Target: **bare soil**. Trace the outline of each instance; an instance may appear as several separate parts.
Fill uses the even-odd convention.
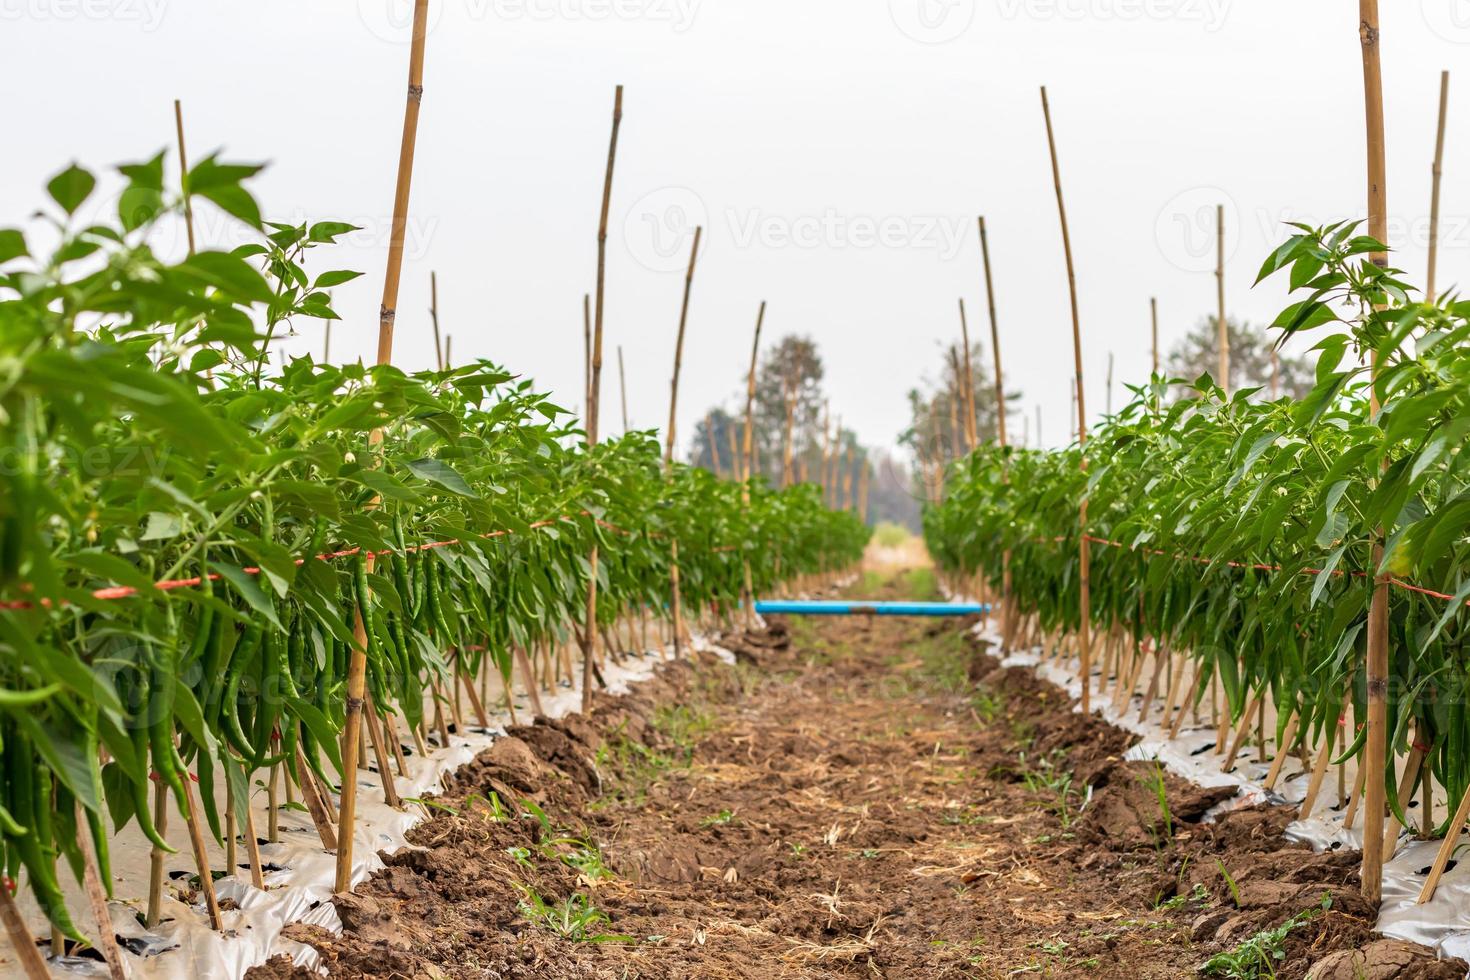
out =
[[[337,902],[344,934],[293,925],[287,935],[318,947],[332,977],[476,978],[1023,977],[1167,978],[1197,976],[1203,963],[1256,941],[1271,969],[1214,975],[1336,979],[1463,978],[1467,964],[1437,961],[1423,948],[1374,937],[1372,910],[1356,895],[1356,854],[1312,851],[1282,839],[1291,808],[1259,807],[1200,822],[1222,792],[1193,787],[1151,764],[1121,761],[1132,736],[1071,711],[1065,694],[1023,669],[1000,669],[956,621],[833,619],[776,621],[766,631],[726,639],[739,661],[670,664],[632,696],[599,698],[590,719],[541,720],[513,732],[459,774],[437,811],[371,881]],[[867,596],[923,593],[929,582],[919,573],[865,586]],[[250,973],[253,978],[311,976],[280,958]]]

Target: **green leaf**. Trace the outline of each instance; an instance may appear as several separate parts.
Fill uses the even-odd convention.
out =
[[[0,265],[15,258],[29,255],[24,236],[20,230],[8,228],[0,228]]]
[[[236,301],[269,303],[273,297],[272,290],[264,278],[246,261],[228,252],[199,252],[186,259],[174,268],[184,273],[215,287]]]
[[[91,173],[73,164],[47,182],[47,190],[51,197],[68,215],[72,215],[91,193],[97,182]]]
[[[428,457],[405,461],[403,465],[421,479],[440,486],[453,493],[466,497],[478,499],[478,495],[455,469],[440,459]]]
[[[211,561],[209,567],[230,583],[251,608],[263,615],[276,629],[283,629],[275,610],[274,604],[268,594],[261,589],[256,576],[246,573],[238,566],[225,563]]]

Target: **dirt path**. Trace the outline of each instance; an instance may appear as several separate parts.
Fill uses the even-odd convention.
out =
[[[1464,977],[1465,964],[1436,963],[1417,947],[1370,940],[1370,912],[1354,894],[1356,856],[1288,847],[1279,836],[1290,809],[1250,809],[1208,825],[1197,820],[1219,795],[1190,787],[1148,764],[1120,762],[1129,736],[1070,712],[1063,694],[1020,669],[999,670],[953,621],[832,620],[779,622],[767,633],[731,641],[740,663],[672,667],[633,697],[601,700],[593,715],[519,729],[461,774],[436,816],[411,835],[419,849],[402,852],[356,895],[338,901],[345,935],[292,926],[290,935],[320,947],[332,976],[567,978],[882,977],[1187,977],[1220,952],[1248,960],[1254,948],[1280,977],[1383,977]],[[858,591],[923,596],[933,583],[920,571]],[[282,960],[254,975],[293,974]],[[1237,963],[1234,977],[1271,976]]]

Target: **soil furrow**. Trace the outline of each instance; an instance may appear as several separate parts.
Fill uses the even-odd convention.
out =
[[[344,935],[298,925],[288,934],[321,950],[330,975],[476,978],[1015,977],[1163,978],[1193,976],[1213,957],[1220,976],[1351,977],[1460,978],[1466,964],[1437,962],[1423,949],[1372,935],[1372,911],[1356,896],[1356,854],[1313,852],[1281,838],[1290,808],[1254,807],[1209,824],[1199,821],[1221,792],[1196,788],[1149,764],[1121,760],[1132,736],[1072,712],[1064,694],[1023,669],[1000,669],[957,622],[875,619],[776,621],[764,632],[729,639],[738,663],[672,664],[630,697],[599,698],[592,715],[518,728],[458,776],[433,817],[410,835],[413,844],[355,894],[338,899]],[[862,586],[863,594],[926,596],[933,582],[923,570]],[[258,977],[298,973],[282,958],[252,973]]]

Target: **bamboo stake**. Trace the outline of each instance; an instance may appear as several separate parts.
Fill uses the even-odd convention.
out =
[[[98,931],[97,949],[103,957],[110,980],[124,980],[126,975],[109,910],[106,890],[103,884],[96,858],[95,843],[90,822],[82,805],[78,802],[75,806],[75,815],[83,861],[83,882],[90,909]]]
[[[1325,733],[1314,764],[1307,792],[1299,808],[1298,819],[1305,820],[1309,818],[1315,806],[1332,754],[1332,743],[1331,732]]]
[[[1226,314],[1224,276],[1224,246],[1225,238],[1224,215],[1224,205],[1220,203],[1217,207],[1217,264],[1216,268],[1217,288],[1217,319],[1220,386],[1228,397],[1231,389],[1230,378],[1230,349]]]
[[[597,253],[596,297],[587,419],[587,443],[590,450],[598,441],[600,380],[604,326],[604,301],[607,229],[618,135],[621,126],[623,86],[615,86],[615,94],[611,132],[599,222]],[[598,548],[595,541],[590,550],[586,613],[584,628],[585,638],[583,673],[582,710],[584,715],[590,714],[598,637],[596,626]]]
[[[445,359],[443,347],[441,341],[440,324],[437,305],[437,277],[435,272],[431,270],[431,297],[430,314],[433,331],[437,369],[442,372],[445,368]]]
[[[999,446],[1004,450],[1007,446],[1006,417],[1002,367],[991,264],[989,255],[988,240],[985,218],[981,215],[978,219],[985,277],[987,302],[991,332],[995,377],[995,391],[997,415],[997,434]],[[1007,478],[1008,466],[1002,464],[1003,481]],[[966,339],[967,353],[967,384],[968,380],[968,339]]]
[[[417,126],[423,90],[422,78],[427,20],[428,0],[415,0],[407,91],[395,193],[391,234],[379,324],[377,364],[391,363],[395,314],[408,212]],[[349,659],[342,751],[343,755],[339,838],[334,889],[338,893],[350,891],[356,818],[357,766],[365,690],[367,637],[365,619],[368,611],[358,608],[354,617],[354,640]],[[373,432],[368,441],[373,448],[382,443],[383,434],[380,429]],[[371,572],[373,557],[368,555],[367,562]]]
[[[584,315],[584,386],[582,398],[584,423],[589,410],[591,394],[592,344],[592,330],[589,294],[584,293],[583,311]]]
[[[1416,725],[1414,742],[1407,760],[1400,784],[1398,796],[1401,806],[1405,806],[1412,797],[1412,793],[1427,753],[1424,743],[1422,730]],[[1383,835],[1382,846],[1385,859],[1391,859],[1397,847],[1397,840],[1402,826],[1397,817],[1390,812]]]
[[[445,369],[447,370],[451,368],[453,363],[452,356],[452,334],[446,334],[445,339],[444,355]]]
[[[380,720],[371,696],[366,696],[364,700],[364,710],[369,738],[383,789],[386,804],[396,809],[401,807],[401,801],[398,795]]]
[[[871,469],[865,459],[860,476],[859,491],[859,514],[864,525],[868,523],[869,505],[869,488],[871,476]]]
[[[1041,98],[1047,133],[1049,150],[1059,213],[1067,271],[1074,346],[1075,384],[1079,446],[1082,451],[1080,465],[1084,473],[1087,469],[1086,445],[1087,434],[1079,312],[1075,273],[1054,135],[1046,89],[1041,86]],[[1084,714],[1090,713],[1091,655],[1090,618],[1091,614],[1090,585],[1090,551],[1087,530],[1087,500],[1079,501],[1079,556],[1080,624],[1078,632],[1080,672],[1082,678],[1081,709]]]
[[[1462,795],[1459,804],[1447,827],[1446,833],[1418,898],[1416,904],[1424,904],[1432,899],[1448,863],[1459,844],[1459,840],[1470,817],[1470,789]]]
[[[706,440],[710,454],[711,470],[717,477],[724,475],[719,454],[717,441],[714,435],[713,416],[712,412],[707,412],[705,417],[706,431]]]
[[[187,182],[188,167],[184,136],[181,103],[179,99],[174,99],[174,106],[178,146],[183,188],[183,201],[188,247],[188,251],[191,256],[195,253],[196,248],[191,199]]]
[[[743,506],[748,510],[750,503],[749,481],[751,477],[754,440],[754,423],[753,414],[760,338],[767,301],[761,300],[754,335],[750,364],[747,380],[747,394],[744,430],[744,452],[746,481],[742,491]],[[745,604],[745,622],[747,629],[753,629],[755,624],[752,576],[748,556],[743,556],[743,588]]]
[[[1152,373],[1156,375],[1159,370],[1158,317],[1156,298],[1150,298],[1152,342],[1151,348],[1152,362]]]
[[[541,716],[545,714],[531,665],[524,649],[518,645],[514,647],[513,657],[520,667],[530,701],[535,716]],[[548,642],[548,660],[550,658],[549,641]],[[509,692],[509,683],[506,688]]]
[[[307,808],[324,849],[330,851],[337,848],[337,839],[324,798],[308,765],[302,748],[298,739],[296,749],[295,760],[302,790],[303,803]]]
[[[728,449],[731,460],[731,478],[739,482],[743,477],[741,471],[741,459],[733,420],[727,415],[725,428],[728,444]]]
[[[32,934],[24,922],[10,889],[0,882],[0,918],[14,949],[21,968],[27,980],[50,980],[50,972]]]
[[[963,365],[964,409],[965,413],[964,428],[968,450],[973,451],[978,444],[977,416],[972,369],[972,355],[964,301],[962,297],[958,300],[964,351]],[[986,252],[987,283],[988,281],[988,249]],[[983,229],[983,216],[980,222]],[[984,240],[982,232],[982,248]]]
[[[680,312],[673,371],[670,388],[670,405],[664,461],[665,474],[669,473],[672,467],[675,442],[678,387],[682,364],[682,352],[686,332],[689,303],[702,231],[702,226],[696,226],[687,268]],[[675,538],[670,541],[671,564],[670,569],[671,600],[670,605],[674,628],[673,645],[676,660],[682,657],[682,623],[683,619],[678,543]],[[706,414],[706,436],[715,473],[719,473],[710,414]]]
[[[1446,126],[1449,74],[1447,70],[1441,73],[1437,134],[1434,158],[1432,168],[1432,186],[1428,254],[1428,268],[1425,293],[1425,299],[1431,303],[1437,300],[1436,286],[1440,209],[1440,194]]]
[[[1267,790],[1273,790],[1278,781],[1293,742],[1300,719],[1297,713],[1293,712],[1288,719],[1274,758],[1263,783],[1263,788]]]
[[[617,350],[619,373],[622,428],[625,433],[629,430],[629,426],[626,393],[626,380],[622,345],[617,345]]]
[[[961,389],[963,382],[963,377],[957,345],[950,345],[949,351],[954,384],[948,407],[949,415],[952,459],[960,459],[965,453],[964,445],[968,440],[968,435],[961,430],[961,405],[964,401],[964,394]]]
[[[1361,879],[1364,898],[1376,906],[1381,899],[1384,825],[1386,800],[1387,714],[1389,597],[1387,576],[1377,572],[1383,559],[1383,535],[1381,527],[1375,533],[1371,556],[1375,575],[1367,628],[1367,736],[1364,758],[1366,765],[1364,836]],[[1368,233],[1382,243],[1387,241],[1386,172],[1378,0],[1360,0],[1360,36],[1364,74],[1368,188]],[[1370,410],[1375,419],[1379,411],[1376,359],[1370,389]],[[1374,253],[1370,258],[1377,266],[1386,267],[1386,254]]]
[[[1257,694],[1248,704],[1242,715],[1230,742],[1220,769],[1222,773],[1233,772],[1236,767],[1236,760],[1245,738],[1249,732],[1254,713],[1259,705],[1263,703],[1263,694]],[[1222,717],[1227,713],[1222,712]]]

